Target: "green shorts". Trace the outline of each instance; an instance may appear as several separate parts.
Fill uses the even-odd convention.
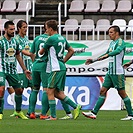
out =
[[[21,88],[24,88],[33,87],[32,82],[32,80],[28,80],[25,74],[23,73],[19,74],[18,73],[21,83]]]
[[[52,72],[49,74],[48,83],[48,88],[51,89],[56,89],[58,91],[64,91],[66,76],[66,71],[54,71],[56,72]]]
[[[118,75],[114,75],[106,74],[105,77],[104,82],[102,86],[108,89],[110,89],[112,87],[116,88],[118,90],[124,90],[125,88],[125,78],[124,74]]]
[[[5,80],[7,80],[9,85],[10,87],[11,85],[14,89],[18,88],[21,88],[21,84],[18,74],[9,74],[1,72],[0,73],[0,86],[5,86]]]
[[[33,63],[32,70],[32,76],[33,86],[38,89],[40,88],[42,82],[42,84],[43,88],[47,88],[48,82],[48,75],[50,74],[46,73],[47,63],[48,62],[42,61],[36,61]]]
[[[37,88],[40,88],[41,84],[42,81],[42,84],[43,88],[47,88],[48,82],[48,73],[47,73],[44,71],[32,71],[32,78],[33,86]]]

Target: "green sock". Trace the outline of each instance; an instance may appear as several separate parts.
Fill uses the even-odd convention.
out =
[[[75,110],[77,106],[77,104],[73,102],[70,98],[66,96],[62,101],[63,101],[67,104],[74,108]]]
[[[56,101],[54,100],[49,100],[49,104],[51,115],[53,118],[56,118]]]
[[[67,104],[63,101],[61,101],[62,106],[64,109],[66,113],[66,114],[70,114],[71,112],[68,104]]]
[[[42,100],[42,115],[46,115],[49,109],[48,97],[46,91],[43,91]]]
[[[30,115],[31,111],[31,93],[29,97],[29,101],[28,112]]]
[[[30,112],[33,113],[35,112],[35,108],[37,99],[38,90],[33,90],[31,93],[31,99],[29,107],[30,105]]]
[[[92,112],[94,112],[97,116],[97,114],[99,110],[103,104],[105,100],[105,96],[99,96],[99,97],[94,108]]]
[[[16,95],[15,93],[15,97],[16,107],[16,111],[21,111],[22,99],[22,95]]]
[[[125,104],[125,106],[129,116],[133,116],[132,108],[131,103],[131,102],[128,96],[123,99],[123,100]]]
[[[3,114],[4,102],[4,98],[1,97],[0,100],[0,114]]]

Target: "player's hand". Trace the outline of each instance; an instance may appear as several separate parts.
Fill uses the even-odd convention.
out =
[[[32,73],[28,70],[23,71],[25,72],[27,79],[31,80],[32,79],[31,74]]]
[[[127,63],[123,65],[124,69],[125,69],[131,65],[132,63],[131,62],[127,62]]]
[[[85,65],[88,65],[94,62],[93,61],[92,59],[87,59],[85,63]]]

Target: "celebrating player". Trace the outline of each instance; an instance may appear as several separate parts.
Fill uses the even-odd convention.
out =
[[[125,104],[126,109],[128,114],[126,118],[120,119],[123,120],[132,120],[133,118],[133,114],[131,104],[131,102],[125,91],[125,81],[124,70],[123,65],[122,67],[124,57],[125,49],[125,43],[120,37],[120,28],[117,26],[111,26],[109,29],[109,35],[111,40],[113,40],[110,44],[108,49],[106,53],[102,55],[95,60],[89,59],[86,62],[87,66],[88,65],[96,61],[105,60],[103,59],[109,58],[109,64],[108,73],[106,74],[104,82],[100,91],[100,95],[93,110],[90,112],[82,112],[83,115],[88,118],[95,119],[96,119],[97,114],[100,108],[103,104],[106,98],[106,94],[108,90],[112,87],[114,87],[117,89],[118,93],[123,100]]]

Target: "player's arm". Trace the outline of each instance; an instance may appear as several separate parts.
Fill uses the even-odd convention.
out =
[[[32,53],[26,50],[23,50],[21,51],[24,55],[29,56],[30,56],[32,61],[33,62],[35,58],[35,54]]]
[[[66,55],[63,60],[64,60],[64,63],[68,61],[72,56],[74,54],[74,50],[71,46],[70,48],[69,46],[68,51]]]
[[[120,54],[122,51],[123,50],[125,49],[125,46],[123,42],[121,43],[119,43],[118,47],[114,50],[113,51],[108,53],[109,56],[114,56]]]
[[[45,54],[45,52],[50,46],[51,43],[52,45],[52,39],[49,37],[45,43],[39,51],[40,56],[41,55]]]
[[[130,66],[132,63],[133,65],[133,60],[132,60],[128,62],[123,65],[124,68],[126,68]]]
[[[33,63],[35,59],[35,57],[36,55],[32,53],[30,53],[30,56]]]
[[[108,58],[109,49],[108,51],[107,49],[106,53],[102,54],[102,55],[95,59],[92,59],[88,58],[85,63],[85,65],[88,65],[97,61],[98,61]]]
[[[39,54],[42,55],[45,53],[45,49],[43,48],[42,47],[39,51]]]
[[[31,77],[31,72],[28,70],[27,70],[26,66],[25,66],[21,56],[20,55],[20,51],[17,51],[16,54],[16,58],[20,65],[26,75],[26,76],[30,81]]]
[[[23,52],[21,53],[27,56],[31,56],[31,53],[30,52],[26,50],[22,50],[21,52]]]

